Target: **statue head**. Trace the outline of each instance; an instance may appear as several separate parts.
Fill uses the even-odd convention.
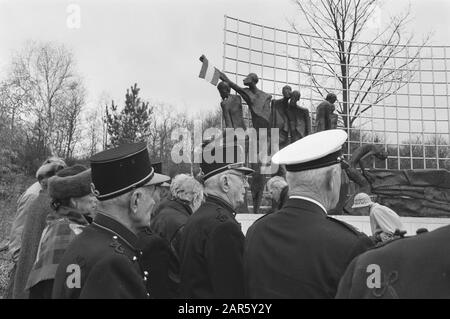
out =
[[[259,81],[259,80],[258,76],[254,73],[250,73],[243,81],[243,84],[246,86],[252,86],[250,85],[256,86],[256,85]]]
[[[287,85],[283,87],[282,92],[283,98],[287,99],[291,98],[292,92],[292,88],[289,86]]]
[[[298,90],[294,90],[291,95],[291,101],[295,101],[296,102],[300,100],[301,95],[299,91]]]
[[[326,99],[329,103],[334,104],[337,100],[337,96],[333,93],[329,93],[328,95],[327,93]]]
[[[217,88],[220,94],[223,99],[227,98],[230,94],[231,89],[227,83],[222,81],[218,84]]]

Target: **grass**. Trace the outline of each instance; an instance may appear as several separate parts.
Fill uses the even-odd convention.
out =
[[[11,175],[13,174],[3,175],[0,174],[0,239],[1,247],[9,238],[10,229],[16,212],[17,201],[20,196],[29,186],[35,182],[35,178],[22,175]],[[7,251],[0,252],[0,298],[2,298],[9,281],[9,273],[12,267],[12,263]]]

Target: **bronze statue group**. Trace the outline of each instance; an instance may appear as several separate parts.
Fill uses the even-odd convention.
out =
[[[282,98],[278,100],[273,99],[271,95],[261,90],[257,86],[260,78],[252,72],[243,80],[244,88],[238,85],[230,80],[225,73],[220,72],[221,81],[217,87],[222,99],[221,106],[225,128],[240,129],[246,129],[243,113],[242,99],[246,103],[251,115],[251,125],[256,131],[259,140],[260,131],[266,129],[269,133],[273,128],[278,129],[278,148],[281,149],[312,133],[311,118],[309,109],[298,105],[301,96],[300,92],[288,86],[282,88]],[[333,129],[337,127],[338,117],[334,103],[338,100],[334,93],[328,93],[325,99],[316,107],[315,132]],[[253,201],[253,212],[259,211],[266,179],[260,175],[260,163],[249,163],[255,171],[250,183]],[[238,94],[231,94],[232,89]]]
[[[256,171],[245,164],[245,151],[237,144],[211,141],[211,147],[203,149],[200,175],[179,174],[172,179],[164,174],[160,165],[151,162],[146,143],[125,144],[96,154],[90,160],[90,168],[77,165],[68,168],[61,159],[48,159],[37,172],[37,182],[19,199],[18,216],[14,224],[9,248],[14,257],[15,266],[11,274],[10,297],[70,299],[89,298],[183,299],[306,298],[450,298],[450,274],[448,250],[450,226],[408,238],[402,234],[384,238],[378,243],[348,224],[330,217],[329,213],[339,202],[343,171],[349,168],[342,154],[342,147],[348,139],[346,131],[335,129],[337,117],[334,113],[335,95],[330,94],[317,109],[316,132],[311,132],[309,112],[297,106],[300,94],[287,87],[283,88],[283,99],[276,100],[256,87],[258,77],[251,73],[244,81],[245,88],[240,88],[221,73],[220,93],[226,126],[245,128],[242,113],[241,96],[250,108],[254,128],[279,127],[281,150],[272,156],[271,163],[282,166],[285,174],[269,184],[282,184],[288,191],[277,195],[282,201],[275,211],[258,219],[244,235],[236,218],[237,210],[245,201],[250,178]],[[360,194],[354,199],[353,208],[373,212],[381,231],[388,221],[382,219],[388,215],[395,221],[395,214],[372,202],[366,194]],[[230,95],[230,88],[236,91],[240,95]],[[213,161],[208,160],[211,154],[215,156]]]

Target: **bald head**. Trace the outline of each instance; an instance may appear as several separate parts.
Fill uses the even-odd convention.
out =
[[[259,80],[258,76],[254,73],[250,73],[243,81],[244,85],[249,86],[255,86],[259,81]]]
[[[292,89],[289,85],[285,85],[287,86],[284,86],[282,90],[282,94],[285,99],[289,99],[291,97],[292,93]]]
[[[227,83],[222,81],[218,84],[217,88],[222,98],[227,98],[229,95],[231,90],[228,84]]]
[[[336,94],[332,93],[330,93],[326,96],[326,100],[332,104],[333,104],[337,101],[337,97]]]

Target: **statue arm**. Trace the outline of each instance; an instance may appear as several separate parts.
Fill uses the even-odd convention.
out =
[[[223,72],[220,72],[220,79],[226,83],[243,98],[247,104],[250,104],[250,99],[248,95],[243,88],[239,86],[235,83],[230,80]]]

